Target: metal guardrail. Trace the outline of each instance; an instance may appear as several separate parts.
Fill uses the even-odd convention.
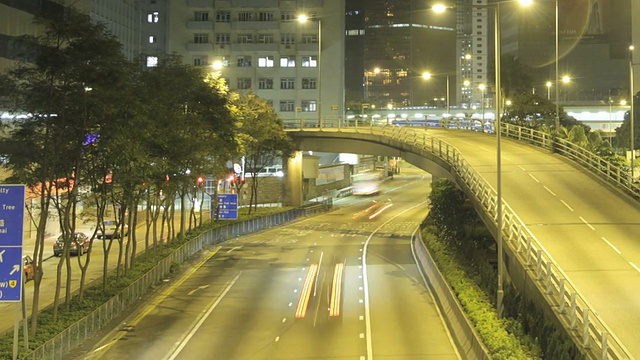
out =
[[[594,359],[634,359],[627,350],[598,315],[592,311],[588,302],[509,205],[503,201],[503,241],[517,257],[524,269],[528,269],[527,274],[535,274],[533,282],[565,328],[586,355]],[[391,126],[359,126],[345,127],[338,123],[325,122],[322,127],[313,129],[313,131],[353,132],[374,135],[399,141],[432,154],[447,162],[469,189],[483,209],[491,218],[497,228],[497,193],[465,159],[456,148],[442,140],[431,136],[425,131],[409,127]],[[529,132],[529,138],[534,139],[541,144],[550,144],[552,140],[537,132]],[[572,153],[576,150],[565,144],[561,145]],[[296,130],[312,130],[300,123],[303,127]],[[514,131],[507,127],[502,129],[504,133],[507,129]],[[336,127],[327,128],[328,124]],[[527,132],[520,131],[521,136]]]
[[[173,263],[179,263],[183,262],[207,246],[219,243],[231,238],[248,234],[268,227],[275,226],[306,216],[314,215],[327,211],[331,205],[331,201],[324,202],[290,210],[285,212],[234,223],[214,229],[200,235],[186,243],[160,262],[139,279],[130,285],[97,309],[33,351],[21,359],[30,360],[51,360],[66,359],[66,355],[131,306],[139,301],[140,297],[149,292],[153,286],[161,282],[169,273]]]

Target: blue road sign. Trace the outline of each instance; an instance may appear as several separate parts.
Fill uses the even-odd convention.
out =
[[[22,257],[25,192],[25,185],[0,185],[0,302],[9,301],[21,301],[23,280]]]
[[[220,219],[234,220],[238,218],[238,194],[218,194],[218,201],[217,218]]]

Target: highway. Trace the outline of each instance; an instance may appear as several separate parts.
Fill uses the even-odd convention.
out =
[[[341,201],[328,213],[232,240],[204,252],[201,257],[185,265],[185,272],[159,289],[154,296],[136,310],[116,328],[73,355],[77,359],[257,359],[443,359],[459,359],[433,299],[416,267],[410,247],[410,237],[428,211],[427,196],[430,189],[430,176],[416,169],[403,169],[403,173],[385,184],[382,195],[371,197],[351,197]],[[369,211],[374,199],[385,203]],[[384,207],[384,211],[370,219],[371,214]]]

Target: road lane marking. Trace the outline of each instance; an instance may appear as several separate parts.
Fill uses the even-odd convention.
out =
[[[540,183],[540,182],[534,175],[530,174],[528,174],[532,179],[538,183]]]
[[[316,273],[318,269],[318,264],[312,264],[309,268],[302,290],[300,294],[298,303],[295,314],[295,318],[303,318],[306,314],[308,304],[313,286],[314,280],[316,277]]]
[[[235,250],[240,249],[243,247],[241,246],[238,246],[234,247],[230,249],[227,251],[226,252],[227,254]]]
[[[526,170],[523,166],[519,165],[518,166],[522,171],[526,171]]]
[[[337,263],[334,268],[334,273],[332,286],[331,290],[329,316],[335,317],[340,315],[341,304],[341,300],[342,282],[344,270],[344,263]]]
[[[364,245],[364,249],[360,249],[363,253],[362,260],[363,277],[364,293],[365,320],[366,336],[366,347],[367,351],[366,355],[368,360],[373,360],[372,332],[371,323],[370,302],[369,298],[368,279],[367,254],[368,246],[374,234],[386,225],[398,217],[411,210],[417,207],[422,206],[429,201],[424,201],[400,212],[376,228],[367,238]],[[364,300],[360,300],[361,303]]]
[[[629,262],[629,263],[636,271],[640,272],[640,268],[637,267],[639,266],[636,266],[633,262]]]
[[[557,195],[546,186],[543,186],[544,189],[548,191],[548,192],[554,196],[555,196]]]
[[[205,289],[209,287],[211,285],[202,285],[204,286],[200,286],[195,289],[190,291],[188,294],[189,295],[191,295],[195,293],[196,291]]]
[[[623,253],[619,250],[610,242],[605,238],[603,237],[600,238],[607,243],[611,248],[620,255]]]
[[[595,228],[587,222],[584,218],[580,216],[580,220],[592,230],[595,230]]]
[[[176,289],[181,285],[202,266],[220,250],[219,246],[194,266],[183,274],[182,277],[169,286],[157,297],[138,314],[127,326],[134,327],[165,300]],[[93,351],[91,357],[96,355],[101,356],[98,352],[104,350],[106,351],[123,337],[129,333],[127,332],[119,332],[111,342]]]
[[[221,294],[217,298],[209,307],[205,313],[201,315],[197,322],[191,329],[187,335],[177,344],[177,349],[175,346],[169,353],[170,356],[164,359],[170,360],[174,360],[180,353],[206,320],[212,312],[222,300],[230,290],[239,278],[243,272],[239,272],[236,276],[227,286]]]
[[[561,203],[562,203],[571,211],[573,212],[574,211],[565,201],[561,200],[560,199]]]

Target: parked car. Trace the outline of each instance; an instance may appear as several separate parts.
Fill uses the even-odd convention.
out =
[[[127,224],[123,224],[123,226],[119,226],[115,220],[104,220],[103,226],[103,230],[99,230],[96,235],[98,239],[104,239],[119,238],[122,229],[123,236],[127,236],[129,233],[129,229]]]
[[[34,280],[35,276],[36,268],[36,264],[30,256],[26,255],[22,256],[23,262],[24,282],[27,282],[31,280]]]
[[[73,234],[73,238],[71,241],[69,250],[71,255],[77,255],[79,256],[89,252],[91,243],[90,242],[90,238],[85,234],[81,232],[77,232]],[[64,235],[60,235],[53,245],[54,256],[61,256],[63,252],[64,244]]]

